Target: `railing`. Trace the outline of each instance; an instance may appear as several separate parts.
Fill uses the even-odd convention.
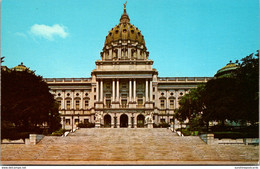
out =
[[[158,80],[161,81],[177,81],[175,82],[180,81],[180,82],[184,81],[196,81],[200,82],[203,81],[201,82],[207,81],[213,78],[214,77],[158,77]]]
[[[47,82],[90,82],[91,80],[91,78],[45,78],[43,79]]]

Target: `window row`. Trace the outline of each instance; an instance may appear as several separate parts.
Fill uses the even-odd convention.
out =
[[[71,109],[72,107],[72,101],[70,100],[66,100],[65,102],[65,106],[64,109],[66,106],[66,109]],[[80,109],[80,100],[75,100],[75,109],[78,110]],[[84,108],[90,107],[89,106],[89,100],[84,100]],[[59,110],[60,109],[62,108],[62,104],[61,100],[58,100],[57,102],[59,106]]]
[[[161,99],[160,102],[160,108],[162,109],[166,108],[166,100],[165,99]],[[175,102],[174,99],[170,99],[169,109],[170,107],[170,109],[174,109],[176,107],[174,106]]]
[[[70,119],[65,119],[65,123],[66,125],[70,125],[72,120]],[[77,125],[80,121],[82,123],[81,119],[79,122],[79,119],[74,119],[74,124]],[[84,119],[83,123],[84,122],[85,123],[89,123],[89,119]]]

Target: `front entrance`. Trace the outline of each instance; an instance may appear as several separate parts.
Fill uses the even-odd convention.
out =
[[[125,114],[124,114],[120,116],[120,127],[123,128],[127,128],[128,126],[128,116]]]
[[[110,128],[111,126],[111,116],[107,114],[107,115],[104,116],[104,127],[106,128]]]
[[[144,121],[145,117],[144,116],[140,114],[140,115],[137,116],[137,127],[142,128],[144,127]]]

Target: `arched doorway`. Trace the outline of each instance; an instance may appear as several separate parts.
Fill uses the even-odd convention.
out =
[[[141,114],[137,116],[137,127],[142,128],[144,127],[144,122],[145,118],[144,115]]]
[[[120,126],[121,128],[125,128],[128,127],[128,116],[125,114],[124,114],[120,116]]]
[[[104,116],[104,127],[109,128],[111,127],[111,116],[108,114]]]

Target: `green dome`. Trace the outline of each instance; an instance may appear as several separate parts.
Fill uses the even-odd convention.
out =
[[[228,77],[232,76],[232,74],[239,66],[239,64],[237,60],[236,63],[232,63],[232,61],[229,62],[231,63],[229,63],[225,66],[219,70],[217,72],[215,75],[215,77],[219,78],[222,77]]]
[[[29,70],[29,71],[31,70],[24,65],[23,66],[23,62],[21,62],[21,64],[12,68],[12,70],[19,71],[24,71]]]
[[[136,27],[134,25],[130,24],[130,20],[128,15],[126,12],[126,8],[124,8],[124,12],[121,16],[120,21],[120,23],[110,30],[107,36],[106,35],[105,45],[111,45],[112,42],[115,42],[120,40],[124,41],[128,41],[129,40],[132,42],[138,42],[139,45],[143,45],[145,46],[144,36],[142,35],[140,30]]]

